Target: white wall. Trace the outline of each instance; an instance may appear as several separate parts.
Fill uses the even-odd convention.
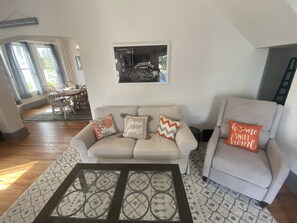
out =
[[[297,95],[297,74],[295,74],[295,77],[292,83],[289,94],[286,101],[282,118],[280,121],[280,123],[277,134],[277,139],[278,143],[288,160],[290,164],[291,170],[297,175],[297,136],[296,131],[297,117],[296,113],[297,109],[297,105],[296,101]]]
[[[78,70],[77,64],[76,63],[75,56],[80,56],[79,49],[77,49],[77,45],[78,45],[76,41],[74,40],[69,39],[69,44],[72,56],[72,61],[74,65],[75,69],[75,73],[77,82],[77,84],[81,85],[85,85],[86,84],[85,81],[83,70]]]
[[[263,47],[267,47],[291,44],[295,44],[297,39],[297,29],[295,28],[297,21],[297,4],[296,0],[260,0],[262,1],[253,0],[249,1],[245,0],[210,0],[234,26],[255,48]]]
[[[23,27],[1,30],[0,39],[18,35],[48,35],[69,37],[77,40],[80,48],[84,72],[92,109],[98,106],[107,105],[152,105],[175,104],[182,105],[182,111],[185,118],[189,123],[204,127],[211,127],[215,124],[221,98],[228,95],[256,98],[268,50],[264,49],[254,49],[225,19],[207,0],[198,1],[194,0],[181,1],[177,0],[153,0],[149,1],[137,0],[90,0],[86,3],[79,0],[50,1],[42,0],[2,0],[0,11],[1,19],[5,19],[12,11],[16,10],[30,16],[37,16],[40,22],[39,26]],[[142,42],[144,41],[171,41],[171,46],[169,72],[169,83],[165,85],[143,85],[137,84],[131,85],[120,85],[116,83],[114,75],[112,55],[112,42]]]
[[[206,127],[214,124],[218,110],[219,100],[226,95],[233,95],[255,97],[259,86],[268,50],[256,50],[222,17],[217,12],[207,1],[140,1],[134,0],[124,1],[103,1],[83,6],[77,16],[81,18],[80,25],[81,29],[75,35],[81,48],[80,52],[83,60],[84,71],[91,101],[92,108],[104,105],[114,105],[118,104],[133,105],[179,104],[183,106],[183,113],[189,123],[196,124]],[[171,47],[169,77],[169,85],[118,85],[115,80],[112,59],[112,43],[119,42],[165,41],[171,41]],[[88,12],[89,17],[84,15]]]
[[[14,100],[10,90],[6,79],[1,65],[0,66],[0,87],[1,91],[0,96],[0,130],[4,133],[13,133],[20,129],[24,127],[22,120],[18,112],[17,106]]]

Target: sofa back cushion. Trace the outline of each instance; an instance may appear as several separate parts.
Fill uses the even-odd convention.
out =
[[[171,119],[175,120],[179,120],[181,119],[181,115],[180,110],[178,106],[145,106],[143,107],[139,107],[138,111],[138,115],[141,116],[143,116],[148,115],[152,117],[152,121],[151,119],[148,123],[148,132],[153,132],[154,134],[157,130],[160,122],[160,116],[162,115]]]
[[[96,108],[94,114],[94,120],[102,118],[111,113],[117,132],[123,132],[124,130],[124,121],[122,117],[121,116],[122,113],[125,113],[131,115],[137,115],[138,106],[110,106],[106,107],[100,107]]]
[[[275,115],[282,112],[278,109],[278,105],[274,102],[262,101],[258,100],[237,98],[230,97],[222,102],[222,104],[218,120],[216,125],[221,127],[221,138],[227,138],[229,131],[229,120],[233,120],[239,122],[252,125],[261,125],[262,127],[260,134],[259,141],[259,145],[261,148],[265,148],[269,138],[273,138],[275,134],[280,115]]]

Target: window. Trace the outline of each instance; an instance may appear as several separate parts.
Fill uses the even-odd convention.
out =
[[[30,98],[34,93],[41,94],[42,92],[42,86],[47,85],[51,85],[57,88],[62,88],[65,79],[62,65],[55,46],[52,44],[46,44],[48,45],[37,43],[37,44],[25,42],[17,43],[19,42],[12,42],[3,46],[3,48],[6,52],[7,58],[4,58],[9,65],[10,63],[11,73],[11,81],[15,87],[15,91],[19,95],[21,99]]]
[[[54,86],[56,87],[63,86],[63,83],[60,75],[59,74],[55,61],[53,54],[50,47],[45,45],[35,45],[37,52],[38,59],[40,66],[43,71],[45,78],[46,81],[48,85]]]
[[[159,59],[159,63],[160,77],[160,82],[166,82],[167,76],[166,78],[167,62],[167,55],[162,55],[157,59]]]
[[[35,83],[33,73],[30,64],[30,60],[28,57],[27,51],[26,50],[23,45],[22,45],[18,43],[13,43],[12,46],[12,48],[18,64],[19,65],[18,68],[20,72],[21,73],[22,73],[26,83],[30,92],[34,92],[38,91]]]
[[[6,67],[7,67],[7,65],[2,49],[0,45],[0,56],[1,54],[3,64],[2,65]]]

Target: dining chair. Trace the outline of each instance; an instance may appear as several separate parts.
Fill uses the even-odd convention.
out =
[[[69,97],[65,97],[61,96],[59,92],[55,90],[49,88],[48,90],[44,90],[47,88],[44,88],[43,94],[44,94],[50,104],[51,104],[53,116],[55,118],[56,111],[54,110],[57,108],[59,108],[60,112],[62,112],[64,113],[64,117],[65,121],[67,119],[66,112],[66,108],[70,108],[70,109],[74,114],[75,112],[73,106]]]
[[[44,87],[43,85],[43,94],[54,91],[56,91],[56,88],[53,86],[49,85],[45,85]]]
[[[89,109],[88,93],[87,92],[86,85],[83,85],[80,90],[81,92],[81,93],[74,96],[73,96],[72,100],[74,104],[74,109],[77,110],[81,109],[85,110]]]

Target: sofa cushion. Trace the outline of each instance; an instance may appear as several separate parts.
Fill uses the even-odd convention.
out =
[[[134,150],[134,158],[139,159],[158,159],[160,160],[165,159],[170,160],[179,158],[179,150],[175,142],[171,140],[165,138],[153,133],[150,133],[151,138],[148,140],[137,140],[136,143]]]
[[[133,151],[135,144],[135,140],[130,138],[122,138],[118,137],[119,135],[120,134],[115,134],[101,139],[91,146],[88,150],[88,154],[90,157],[111,158],[132,158],[133,156]]]
[[[156,132],[159,125],[160,120],[160,116],[163,115],[169,118],[176,120],[180,120],[181,118],[180,110],[178,106],[143,106],[145,107],[140,107],[138,110],[138,115],[142,116],[147,115],[151,116],[153,118],[152,119],[148,124],[148,132],[154,133]]]
[[[246,150],[236,148],[232,146],[225,144],[224,139],[220,139],[214,156],[212,165],[214,169],[226,173],[244,180],[255,184],[263,188],[267,188],[270,184],[272,179],[272,176],[268,159],[265,150],[259,149],[258,153],[252,153]]]
[[[94,114],[95,112],[94,119],[99,119],[104,117],[109,114],[112,114],[113,119],[117,132],[123,132],[124,130],[123,118],[121,116],[122,113],[126,113],[130,115],[137,115],[138,106],[110,106],[108,107],[99,107],[95,109]]]

